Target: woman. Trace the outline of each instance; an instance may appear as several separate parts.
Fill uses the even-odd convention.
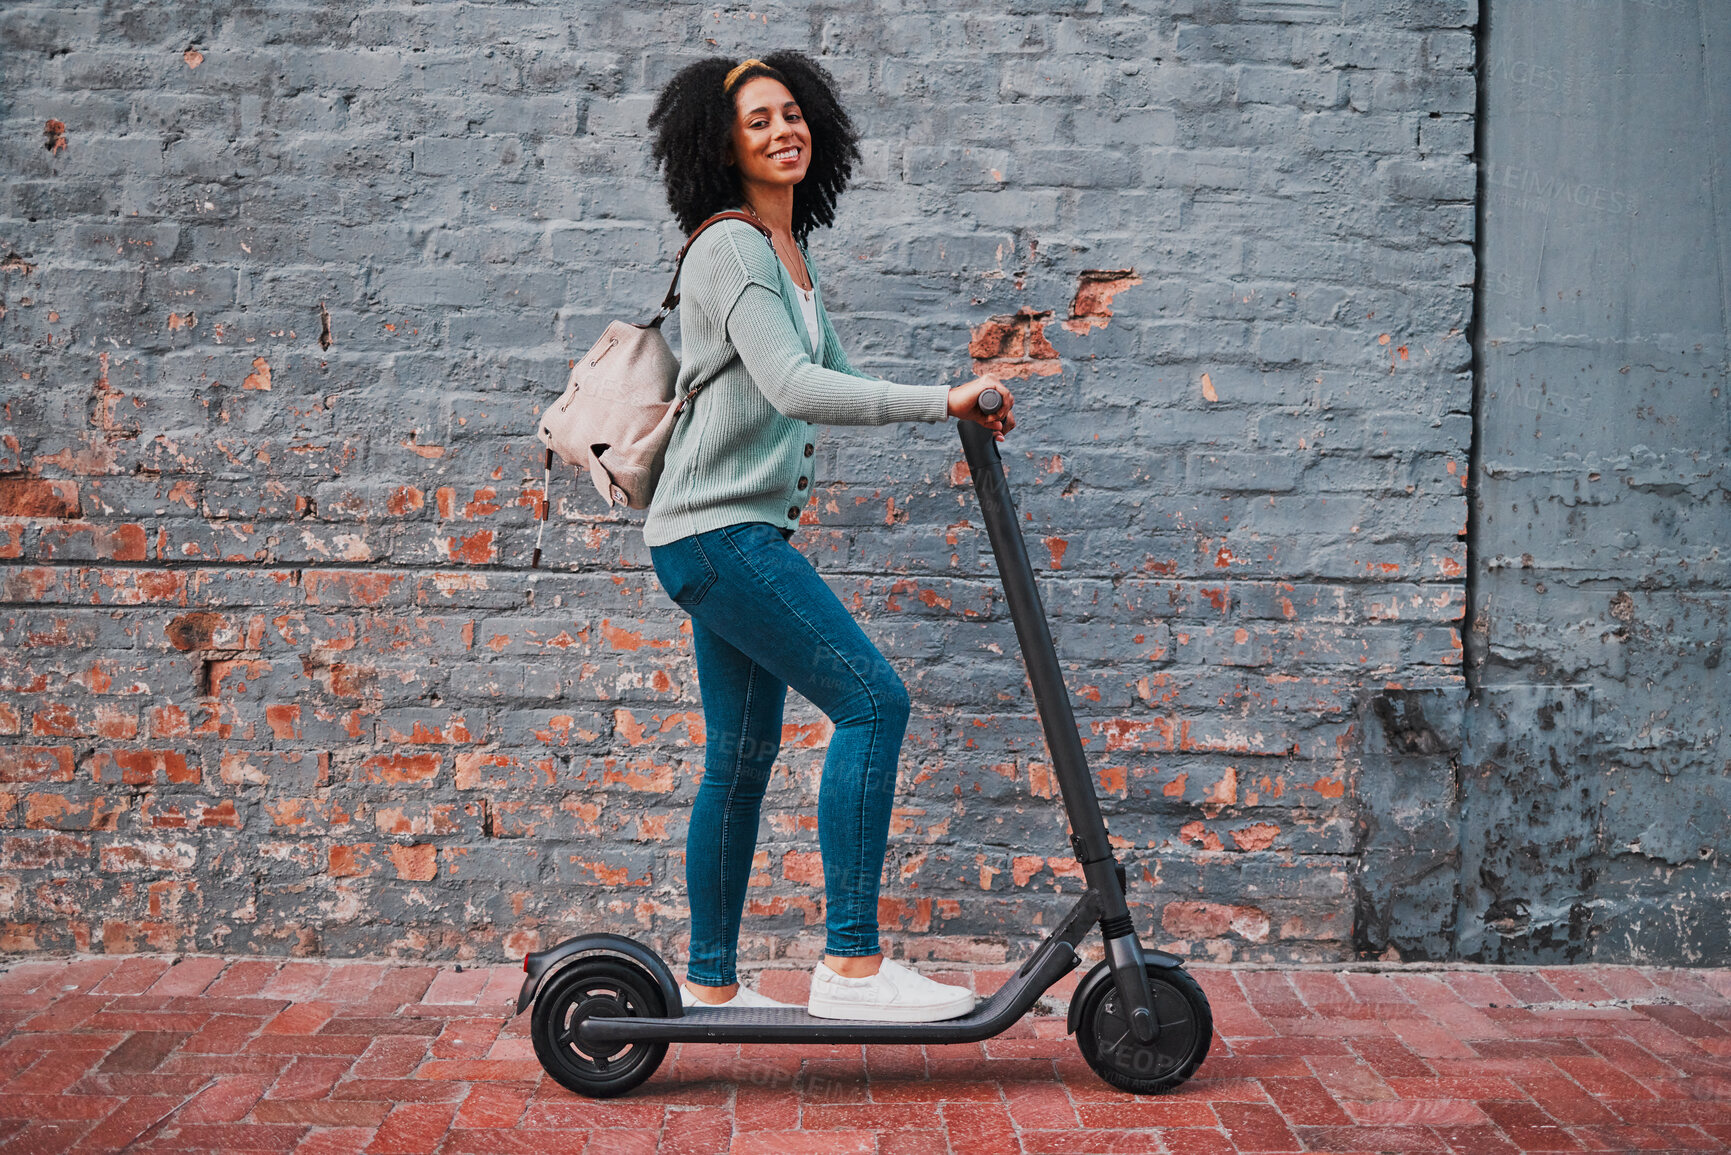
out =
[[[675,428],[643,530],[656,574],[670,598],[692,615],[693,644],[706,725],[705,772],[689,822],[686,868],[692,922],[690,967],[683,987],[686,1005],[780,1006],[736,981],[737,938],[764,793],[780,744],[784,700],[790,684],[835,723],[819,788],[818,825],[826,898],[826,954],[813,973],[808,1011],[821,1017],[922,1023],[966,1014],[975,1004],[971,991],[933,981],[882,957],[878,942],[877,899],[899,756],[910,706],[904,683],[790,539],[812,491],[819,424],[870,425],[964,417],[1002,435],[1014,426],[1010,393],[990,377],[952,388],[897,384],[868,377],[852,368],[829,321],[803,242],[813,227],[832,224],[835,202],[859,157],[856,132],[840,105],[830,73],[802,54],[783,50],[760,60],[707,59],[683,69],[661,92],[649,119],[672,210],[687,233],[715,212],[738,208],[769,227],[773,241],[741,220],[713,224],[690,246],[681,275],[679,397],[701,382],[704,389]],[[989,386],[1004,394],[1000,413],[980,414],[976,399]]]

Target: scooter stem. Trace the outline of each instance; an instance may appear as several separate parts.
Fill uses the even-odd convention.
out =
[[[1140,1042],[1152,1042],[1159,1030],[1139,942],[1136,937],[1093,781],[1080,740],[1069,693],[1063,677],[993,433],[973,421],[958,421],[961,439],[986,526],[1071,829],[1071,842],[1089,885],[1099,891],[1102,901],[1101,926],[1116,986],[1130,1026]]]

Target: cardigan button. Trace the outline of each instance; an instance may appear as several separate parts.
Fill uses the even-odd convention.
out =
[[[797,520],[800,512],[798,506],[790,506],[788,513],[789,518]]]
[[[798,482],[798,488],[802,490],[806,489],[808,485],[808,478],[801,476]]]
[[[813,444],[807,443],[804,447],[804,456],[808,457],[812,456],[814,449]]]

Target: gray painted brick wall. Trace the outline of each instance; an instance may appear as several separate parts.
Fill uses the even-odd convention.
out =
[[[492,959],[604,925],[682,955],[684,819],[702,763],[702,717],[685,618],[657,586],[634,515],[608,514],[584,478],[558,477],[546,568],[526,570],[541,479],[532,421],[608,318],[649,314],[680,242],[649,162],[644,124],[655,90],[689,59],[794,47],[822,56],[865,136],[861,176],[813,247],[843,341],[868,372],[937,386],[985,369],[1012,375],[1021,423],[1002,448],[1145,940],[1195,958],[1297,960],[1448,951],[1459,831],[1450,759],[1461,735],[1475,175],[1474,4],[1390,0],[1118,3],[1021,0],[1010,4],[775,4],[750,10],[681,4],[7,5],[1,114],[0,549],[0,948],[364,954]],[[1007,613],[952,427],[829,429],[798,543],[902,673],[913,697],[881,916],[902,955],[986,962],[1012,957],[1079,888]],[[812,812],[828,721],[793,695],[742,944],[747,961],[816,952],[822,895]]]

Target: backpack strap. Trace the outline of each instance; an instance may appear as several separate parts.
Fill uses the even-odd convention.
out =
[[[660,310],[648,324],[657,327],[676,307],[680,299],[678,291],[679,275],[687,252],[699,235],[712,224],[729,219],[741,220],[753,226],[773,245],[772,233],[768,226],[754,216],[735,210],[730,210],[714,214],[700,223],[690,235],[677,256],[672,280]]]

